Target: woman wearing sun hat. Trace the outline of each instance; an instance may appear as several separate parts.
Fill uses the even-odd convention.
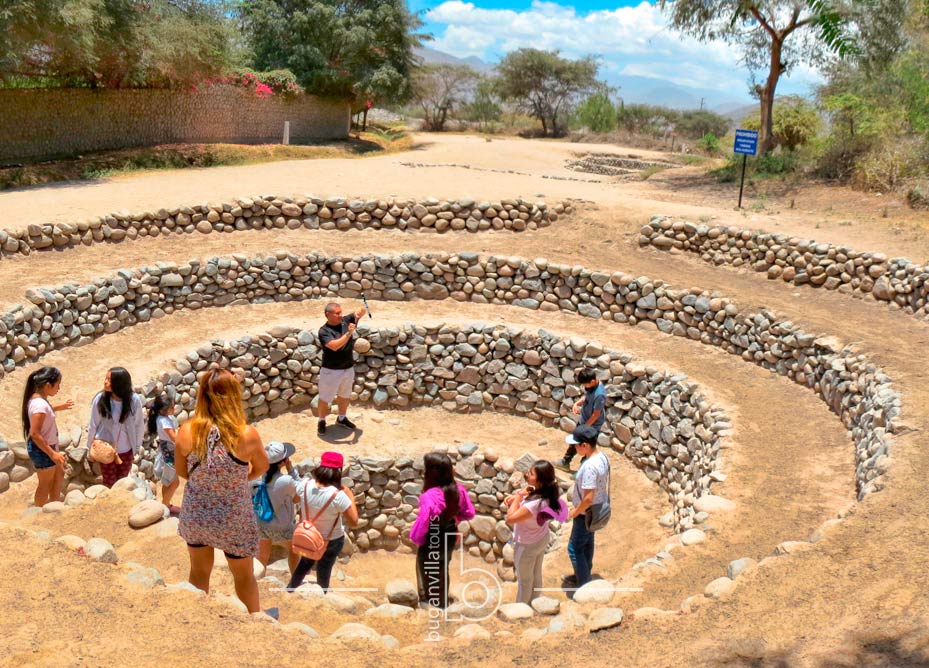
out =
[[[319,465],[312,471],[313,479],[302,484],[297,496],[303,519],[313,519],[322,536],[328,539],[326,551],[318,561],[301,556],[287,587],[291,590],[298,588],[315,564],[317,568],[317,585],[328,591],[333,566],[344,545],[344,525],[354,528],[358,523],[359,514],[351,488],[342,485],[344,458],[340,453],[330,451],[322,454]]]
[[[264,484],[274,512],[273,518],[267,522],[258,517],[259,537],[258,559],[264,566],[268,564],[273,543],[287,547],[289,570],[292,574],[300,557],[291,551],[291,541],[296,524],[295,503],[298,497],[299,483],[290,460],[295,451],[294,445],[288,442],[272,441],[265,448],[270,464],[269,469],[261,479],[252,482],[252,494],[256,494],[262,483]]]

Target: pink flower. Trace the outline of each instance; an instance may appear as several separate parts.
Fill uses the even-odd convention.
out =
[[[258,82],[255,86],[255,92],[258,97],[265,98],[273,96],[273,91],[270,87],[263,83]]]

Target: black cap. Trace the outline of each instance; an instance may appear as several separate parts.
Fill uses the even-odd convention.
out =
[[[576,445],[582,443],[587,443],[596,446],[599,433],[597,429],[590,425],[580,425],[574,429],[572,433],[565,438],[565,443]]]

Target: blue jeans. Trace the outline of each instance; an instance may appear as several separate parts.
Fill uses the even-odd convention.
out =
[[[312,570],[313,566],[317,565],[317,584],[325,590],[329,589],[331,573],[336,560],[341,552],[345,540],[344,535],[329,541],[326,550],[323,555],[318,561],[304,557],[300,558],[288,585],[290,591],[300,586],[308,573]]]
[[[591,577],[595,543],[595,534],[587,529],[583,513],[572,521],[572,528],[568,546],[568,554],[573,566],[578,587],[582,586],[590,581]]]

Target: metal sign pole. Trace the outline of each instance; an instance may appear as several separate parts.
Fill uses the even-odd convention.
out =
[[[742,209],[742,203],[744,183],[746,169],[747,155],[743,153],[743,163],[741,172],[740,189],[739,193],[738,206],[737,208]]]

